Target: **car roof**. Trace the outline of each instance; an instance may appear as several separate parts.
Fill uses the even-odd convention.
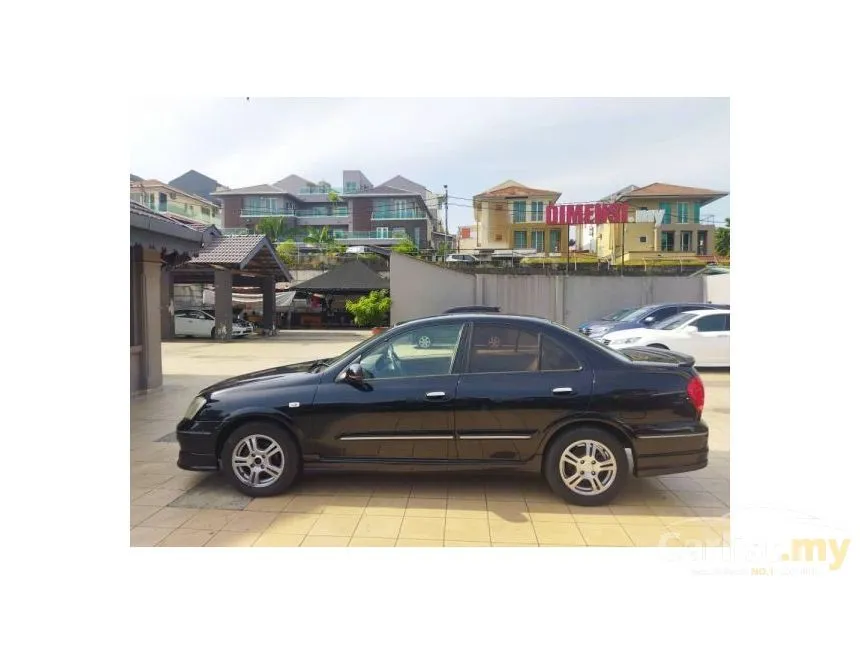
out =
[[[470,321],[491,322],[529,322],[536,323],[549,324],[552,322],[546,318],[528,315],[493,313],[468,312],[466,313],[460,313],[440,314],[414,319],[395,324],[399,328],[435,321],[448,322],[453,320],[466,322]]]

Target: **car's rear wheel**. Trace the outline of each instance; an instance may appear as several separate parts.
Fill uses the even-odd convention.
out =
[[[553,491],[573,504],[584,506],[598,506],[608,503],[619,493],[626,483],[629,471],[626,454],[622,444],[609,432],[595,427],[579,427],[567,430],[558,435],[550,446],[544,466],[544,475]]]
[[[300,452],[297,444],[287,431],[273,424],[255,421],[245,424],[234,431],[224,444],[221,455],[221,471],[240,492],[253,497],[273,496],[285,492],[294,481],[300,471]]]
[[[431,347],[433,342],[431,337],[425,334],[421,334],[416,340],[416,344],[419,348],[424,349],[428,349]]]

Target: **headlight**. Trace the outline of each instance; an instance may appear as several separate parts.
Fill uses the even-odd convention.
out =
[[[203,396],[199,396],[194,398],[194,399],[189,406],[184,416],[185,419],[192,420],[202,408],[206,404],[206,400]]]

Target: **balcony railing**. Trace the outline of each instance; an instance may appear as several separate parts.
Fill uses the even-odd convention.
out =
[[[299,209],[295,210],[291,209],[247,208],[240,209],[240,217],[245,218],[295,217],[304,218],[341,217],[345,218],[349,216],[348,209],[344,208],[335,208],[332,212],[318,211],[311,209]]]
[[[363,187],[359,185],[355,185],[357,186],[348,188],[332,186],[330,187],[322,187],[318,186],[304,187],[299,189],[298,194],[328,194],[332,192],[339,194],[350,194],[359,192],[364,189],[370,187],[368,186]]]
[[[348,208],[337,208],[329,212],[315,211],[311,209],[301,209],[295,211],[295,215],[300,218],[317,218],[334,217],[345,218],[349,216]]]
[[[407,236],[406,234],[401,232],[396,233],[389,231],[390,232],[367,231],[335,231],[333,235],[335,239],[344,239],[348,240],[357,239],[401,239]]]
[[[403,209],[399,210],[390,210],[373,211],[370,219],[379,220],[389,220],[412,219],[424,219],[425,215],[416,209]]]

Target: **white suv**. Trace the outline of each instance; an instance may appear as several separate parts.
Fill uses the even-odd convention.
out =
[[[463,263],[474,264],[478,262],[478,259],[474,255],[466,254],[451,254],[446,257],[445,262],[448,263]]]

